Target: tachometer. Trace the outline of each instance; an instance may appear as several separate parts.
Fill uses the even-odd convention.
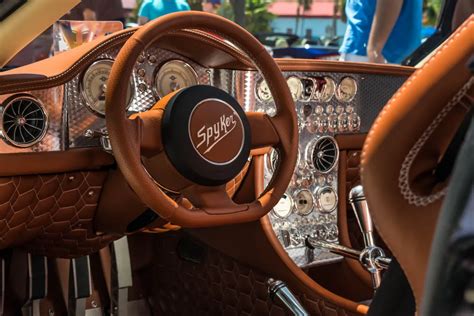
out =
[[[336,85],[334,80],[332,78],[328,77],[323,77],[321,78],[315,78],[317,85],[314,92],[314,98],[316,101],[323,102],[327,102],[331,100],[334,94],[336,89]]]
[[[159,98],[163,97],[168,94],[182,88],[193,86],[198,84],[198,76],[196,72],[191,65],[180,60],[170,60],[162,65],[159,69],[155,76],[154,90]]]
[[[87,107],[93,112],[102,116],[105,116],[105,98],[107,86],[107,82],[113,65],[113,60],[109,59],[102,59],[91,64],[84,74],[81,81],[81,91]],[[127,93],[127,104],[130,104],[133,96],[134,88],[133,80],[131,79],[128,86]]]

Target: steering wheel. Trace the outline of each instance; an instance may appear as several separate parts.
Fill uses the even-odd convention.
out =
[[[271,210],[285,192],[293,173],[297,155],[298,133],[295,107],[284,77],[273,59],[256,39],[244,29],[231,21],[213,14],[192,11],[171,14],[153,21],[140,28],[128,39],[118,54],[111,71],[106,97],[106,123],[114,155],[120,169],[130,186],[142,201],[161,217],[183,227],[205,227],[238,223],[257,220]],[[262,113],[245,112],[231,95],[215,87],[199,85],[178,90],[162,98],[150,110],[127,117],[126,113],[127,85],[138,57],[149,45],[158,41],[164,36],[183,29],[196,29],[212,33],[229,41],[242,50],[254,63],[266,81],[274,98],[277,112],[274,118]],[[249,203],[238,204],[231,199],[225,189],[225,184],[236,176],[250,159],[250,149],[275,146],[280,152],[280,161],[272,181],[261,195]],[[178,193],[187,199],[173,199],[164,191]]]

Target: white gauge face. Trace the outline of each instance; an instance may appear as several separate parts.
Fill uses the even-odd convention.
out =
[[[299,215],[303,215],[304,216],[308,215],[313,211],[314,205],[314,201],[312,193],[308,190],[304,189],[299,191],[295,194],[295,198],[296,210]]]
[[[328,77],[322,77],[324,78],[317,79],[317,86],[315,90],[314,96],[317,101],[323,102],[327,102],[331,100],[334,95],[336,89],[336,85],[334,80],[332,78]]]
[[[318,206],[321,212],[326,213],[327,213],[331,212],[335,210],[337,205],[337,195],[334,189],[330,187],[324,187],[320,189],[319,189],[317,194],[317,198]]]
[[[272,100],[272,95],[267,83],[264,79],[262,79],[257,83],[256,88],[256,95],[259,100],[263,102],[268,102]]]
[[[357,85],[356,80],[350,77],[346,77],[341,80],[341,81],[338,86],[336,91],[336,95],[337,99],[343,102],[349,102],[353,100],[357,92]]]
[[[157,73],[156,72],[155,78],[154,89],[158,97],[163,97],[170,93],[180,89],[196,85],[198,84],[198,78],[197,74],[193,68],[188,64],[182,61],[178,60],[171,60],[162,65]]]
[[[285,194],[282,197],[273,209],[273,213],[278,217],[281,218],[285,218],[289,216],[292,213],[294,205],[292,198],[289,195]]]
[[[81,86],[82,94],[85,100],[86,106],[95,113],[104,116],[105,114],[105,98],[107,86],[107,82],[113,65],[113,60],[107,59],[97,61],[90,65],[88,69],[85,72],[82,79]],[[132,99],[134,88],[132,77],[127,88],[127,108]]]
[[[304,86],[302,82],[299,78],[292,76],[287,79],[287,83],[293,99],[295,101],[300,100],[303,94],[304,88]]]
[[[278,150],[274,148],[272,148],[266,155],[266,161],[267,167],[270,172],[270,173],[274,173],[278,164],[279,156]]]

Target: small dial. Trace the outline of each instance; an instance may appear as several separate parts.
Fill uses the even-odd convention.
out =
[[[294,101],[296,101],[301,100],[302,94],[303,96],[304,86],[301,80],[294,76],[292,76],[287,79],[287,83]]]
[[[305,189],[299,191],[295,194],[295,198],[296,210],[298,214],[304,216],[308,215],[313,211],[314,207],[314,200],[313,195],[309,190]]]
[[[338,86],[336,92],[336,98],[341,101],[344,102],[349,102],[353,100],[357,92],[357,85],[356,80],[350,77],[346,77],[341,80],[341,81]]]
[[[327,102],[331,100],[334,94],[336,89],[336,85],[334,80],[332,78],[328,77],[321,77],[323,78],[319,78],[315,79],[317,83],[317,86],[314,92],[314,94],[313,98],[317,101],[322,102]]]
[[[81,91],[87,107],[93,112],[102,116],[105,116],[105,98],[107,86],[107,82],[113,65],[113,60],[107,59],[99,60],[90,65],[83,75],[81,82]],[[132,77],[127,88],[127,104],[130,104],[133,96],[134,87]]]
[[[256,95],[259,100],[263,102],[268,102],[272,100],[272,95],[267,83],[264,79],[262,79],[257,83],[256,88]]]
[[[278,165],[279,161],[279,154],[277,149],[273,148],[266,154],[266,165],[269,172],[273,174],[275,171]]]
[[[334,189],[330,187],[322,187],[324,188],[320,188],[317,192],[317,205],[319,209],[322,213],[329,213],[335,210],[335,209],[337,205],[337,195]]]
[[[284,194],[277,204],[275,206],[273,209],[273,214],[278,217],[281,218],[285,218],[289,216],[292,212],[293,211],[294,203],[292,199],[289,195],[285,194]]]
[[[188,64],[182,61],[178,60],[171,60],[162,65],[158,71],[155,76],[155,80],[154,89],[158,97],[163,97],[168,94],[177,90],[188,87],[193,86],[198,84],[198,78],[197,74],[193,68]]]

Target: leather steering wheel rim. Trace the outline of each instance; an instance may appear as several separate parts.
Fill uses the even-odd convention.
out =
[[[283,75],[275,62],[265,49],[253,36],[240,26],[224,18],[212,14],[191,11],[171,14],[155,20],[138,29],[126,42],[118,54],[111,71],[106,94],[106,123],[115,158],[120,169],[129,184],[142,201],[152,209],[161,217],[183,227],[205,227],[255,221],[268,213],[283,195],[291,179],[296,162],[298,130],[294,103]],[[145,127],[153,124],[144,123],[148,116],[144,115],[129,119],[126,114],[126,79],[131,75],[138,56],[152,43],[156,43],[163,36],[183,29],[197,29],[209,32],[227,39],[248,55],[267,82],[275,101],[277,113],[273,118],[261,113],[246,114],[253,132],[251,136],[251,148],[274,146],[278,147],[280,154],[280,162],[272,181],[264,192],[253,202],[241,205],[222,202],[225,198],[218,189],[199,187],[195,192],[205,191],[209,199],[214,200],[212,205],[196,206],[191,208],[170,198],[151,177],[141,162],[141,148],[144,138],[152,136],[144,134]],[[160,124],[162,117],[155,117],[152,121],[155,126],[152,134],[160,134]],[[172,96],[168,95],[161,100],[166,103]],[[263,135],[267,135],[270,139],[262,139]],[[160,111],[147,111],[154,114]]]

